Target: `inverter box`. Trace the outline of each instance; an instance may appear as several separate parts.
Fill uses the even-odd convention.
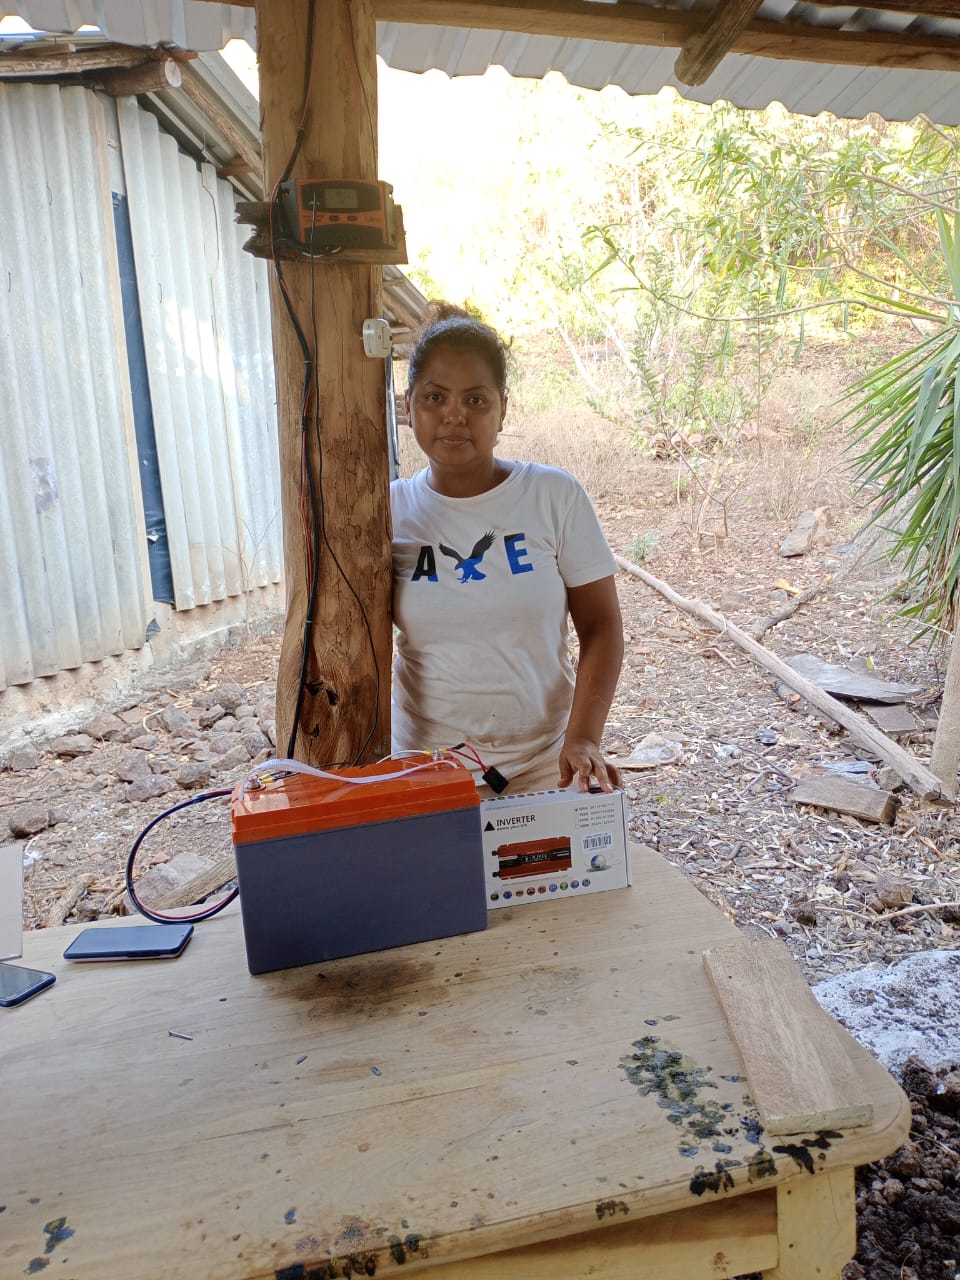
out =
[[[480,806],[487,905],[491,909],[626,887],[631,881],[624,792],[583,792],[572,788],[481,800]]]
[[[250,973],[260,973],[484,929],[487,924],[478,792],[468,769],[458,763],[416,756],[362,767],[333,770],[323,778],[282,768],[249,780],[233,794],[232,827],[247,962]]]

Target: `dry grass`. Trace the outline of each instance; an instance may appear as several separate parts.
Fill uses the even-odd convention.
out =
[[[508,420],[501,452],[529,460],[560,467],[575,475],[596,502],[618,501],[636,489],[636,477],[642,468],[642,460],[625,429],[602,418],[587,409],[575,410],[560,410],[520,416],[512,423]]]
[[[856,505],[852,482],[840,450],[834,441],[826,440],[811,448],[804,439],[776,437],[757,451],[755,459],[755,478],[753,486],[757,506],[766,514],[777,519],[788,519],[802,510],[822,506],[844,510]]]
[[[631,441],[627,431],[603,419],[588,409],[553,410],[536,413],[519,411],[508,415],[498,450],[499,456],[538,462],[560,467],[577,476],[593,499],[598,502],[618,501],[635,489],[637,475],[642,467],[643,459]],[[426,463],[408,427],[400,427],[400,474],[408,477]]]
[[[576,475],[598,506],[605,508],[672,505],[695,546],[705,536],[725,536],[730,519],[760,517],[788,524],[805,508],[828,506],[841,526],[836,532],[853,534],[865,514],[854,490],[844,454],[844,438],[836,425],[838,399],[851,374],[838,354],[810,351],[802,364],[786,366],[772,383],[755,422],[722,445],[686,451],[655,461],[623,424],[610,421],[578,400],[572,386],[559,396],[548,378],[540,396],[527,380],[512,401],[499,447],[499,455],[556,465]],[[408,427],[401,426],[401,475],[412,475],[425,461]]]

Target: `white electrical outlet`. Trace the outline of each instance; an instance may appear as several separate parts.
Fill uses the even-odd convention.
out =
[[[388,320],[381,318],[369,318],[364,320],[362,332],[364,351],[368,357],[386,359],[392,354],[392,337]]]

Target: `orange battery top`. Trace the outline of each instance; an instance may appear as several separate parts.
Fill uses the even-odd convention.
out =
[[[329,770],[338,778],[322,778],[298,773],[234,792],[232,804],[232,832],[235,845],[387,820],[479,806],[479,796],[470,771],[462,764],[449,758],[434,763],[427,754],[365,766]],[[340,779],[368,776],[384,780],[360,784],[347,782]]]

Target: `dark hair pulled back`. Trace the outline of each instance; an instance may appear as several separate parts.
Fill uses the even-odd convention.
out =
[[[421,373],[425,361],[440,347],[472,352],[484,359],[489,367],[501,397],[506,397],[508,348],[495,330],[476,316],[464,309],[443,301],[435,301],[430,304],[430,313],[410,356],[408,367],[408,389],[412,390]]]

